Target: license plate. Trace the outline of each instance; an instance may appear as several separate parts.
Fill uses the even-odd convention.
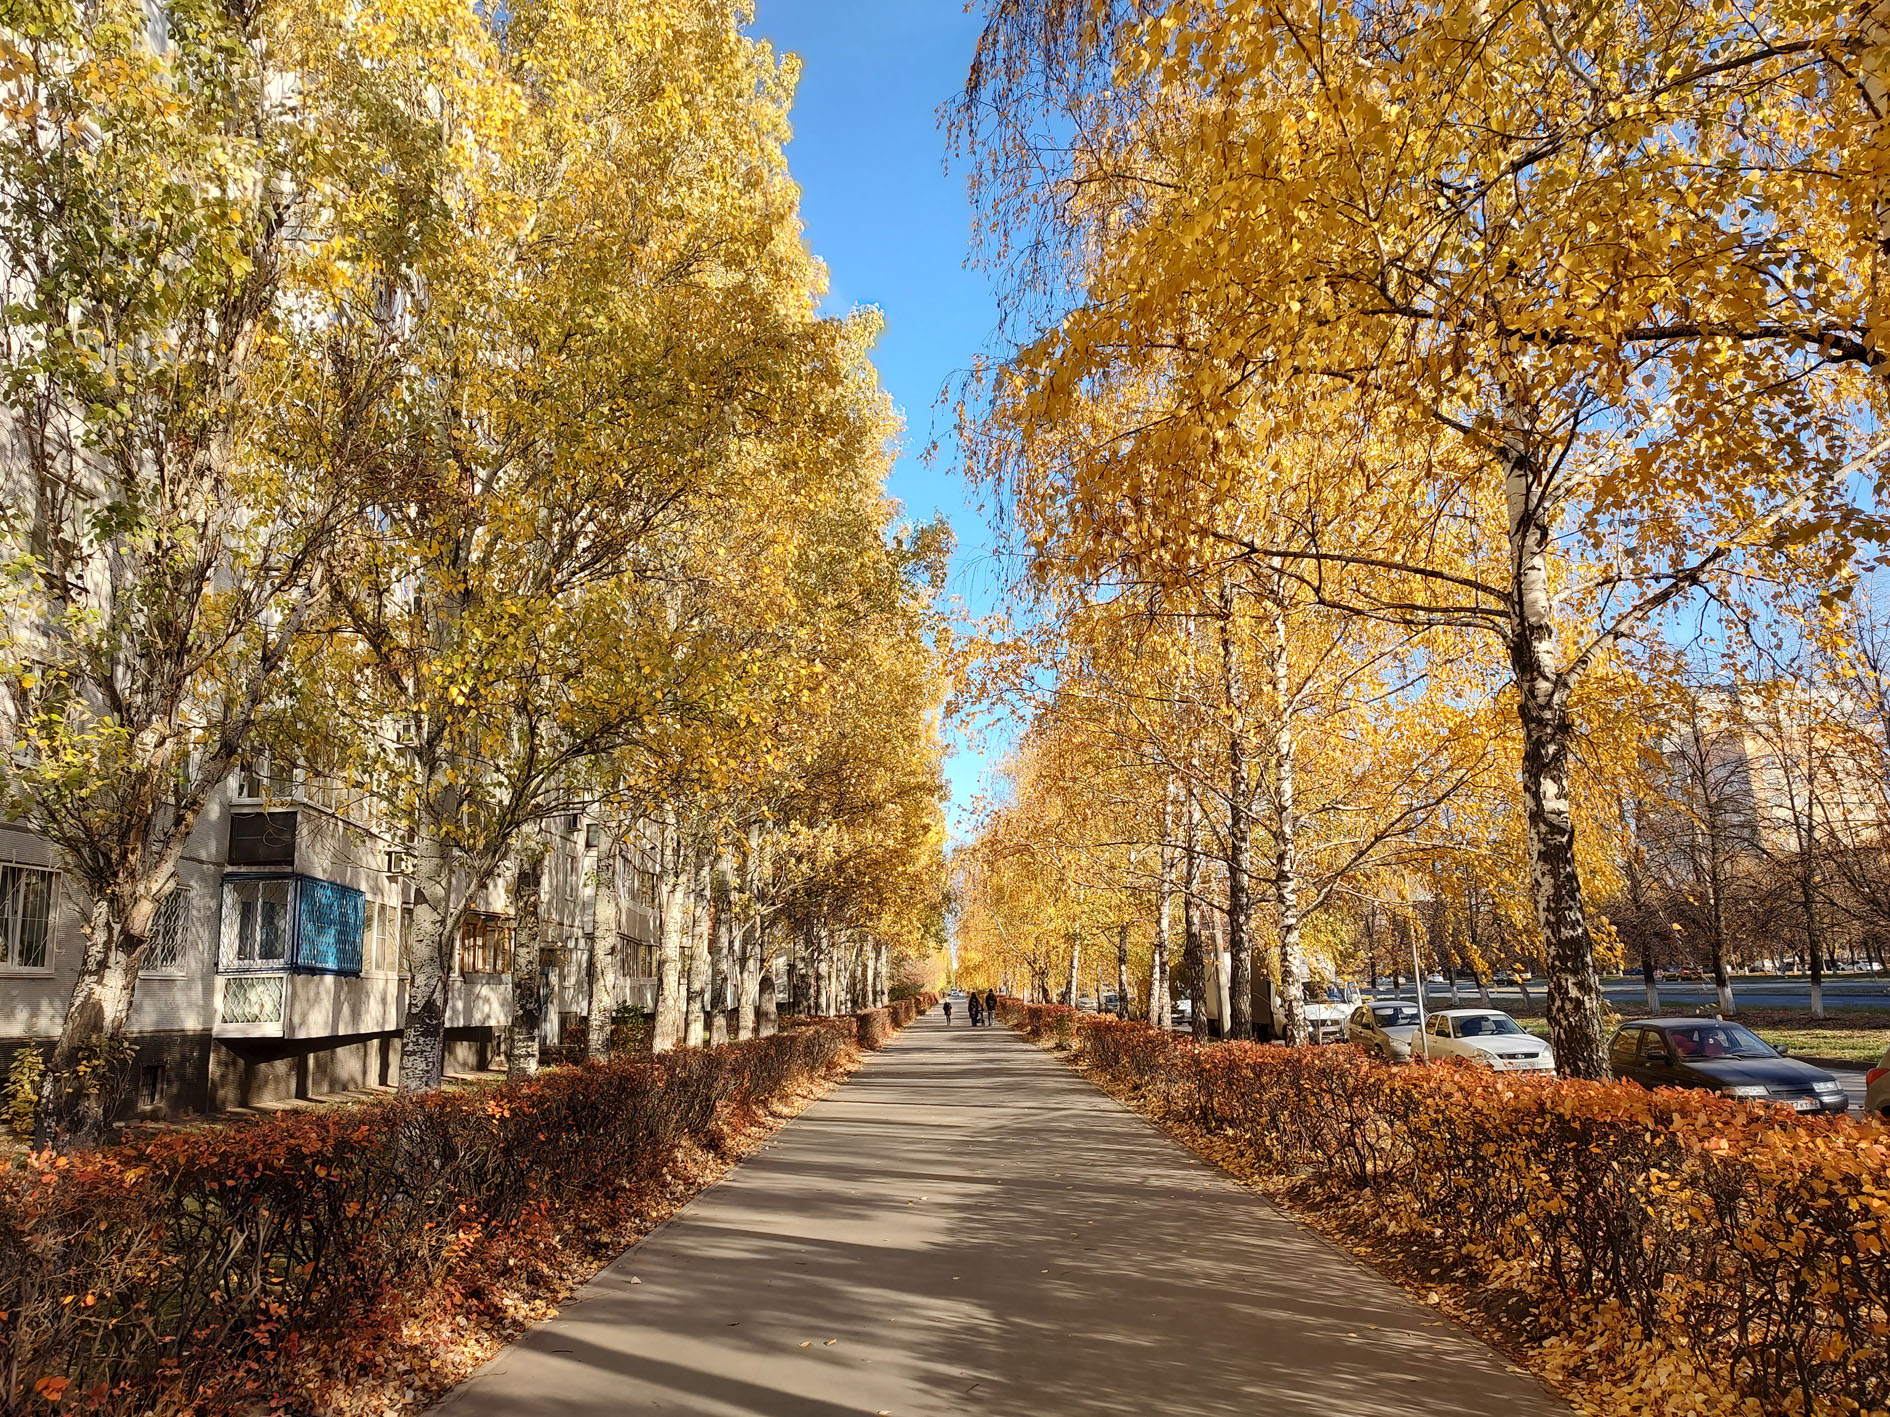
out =
[[[1818,1100],[1806,1098],[1794,1100],[1792,1106],[1797,1112],[1811,1112],[1821,1110],[1822,1105]]]

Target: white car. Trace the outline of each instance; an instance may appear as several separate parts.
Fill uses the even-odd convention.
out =
[[[1437,1060],[1459,1059],[1500,1071],[1554,1073],[1554,1059],[1549,1044],[1524,1030],[1512,1017],[1500,1011],[1468,1008],[1448,1010],[1431,1014],[1424,1035],[1414,1041],[1413,1054]]]
[[[1363,1046],[1388,1062],[1401,1063],[1410,1061],[1420,1019],[1416,1003],[1393,1000],[1379,1000],[1360,1004],[1345,1021],[1344,1036],[1347,1041]]]

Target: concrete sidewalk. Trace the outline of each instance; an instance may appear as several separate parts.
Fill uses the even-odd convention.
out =
[[[630,1412],[766,1417],[836,1417],[840,1414],[1186,1414],[1190,1417],[1550,1416],[1571,1410],[1480,1343],[1287,1217],[1004,1028],[945,1027],[936,1009],[752,1157],[440,1403],[446,1417],[589,1417]]]

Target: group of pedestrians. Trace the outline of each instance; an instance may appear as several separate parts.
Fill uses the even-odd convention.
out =
[[[994,991],[987,991],[982,997],[975,991],[970,991],[967,998],[971,1026],[975,1027],[987,1025],[995,1020],[997,1005],[997,997]],[[953,1003],[948,994],[944,1002],[945,1025],[950,1026],[953,1012]]]

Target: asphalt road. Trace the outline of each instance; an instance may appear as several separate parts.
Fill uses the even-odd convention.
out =
[[[1743,1006],[1794,1009],[1809,1009],[1809,985],[1799,979],[1736,978],[1733,985],[1737,1002]],[[1824,984],[1824,1001],[1827,1007],[1890,1008],[1890,980],[1841,976]],[[1716,991],[1710,983],[1668,980],[1658,986],[1663,1007],[1671,1005],[1692,1008],[1717,1003]],[[1604,993],[1620,1012],[1639,1014],[1645,1011],[1645,986],[1638,977],[1604,979]],[[1492,988],[1492,997],[1503,1007],[1533,1003],[1539,1010],[1544,996],[1545,982],[1532,980],[1528,998],[1514,986]],[[1428,986],[1427,999],[1432,1007],[1448,1007],[1448,986],[1434,983]],[[1467,984],[1460,989],[1466,1006],[1473,1006],[1480,1001],[1475,987]],[[1388,981],[1381,981],[1382,993],[1393,994]],[[1412,993],[1408,981],[1400,993],[1409,998]],[[1885,1027],[1890,1030],[1890,1015],[1886,1015]]]
[[[1233,1181],[1004,1028],[946,1027],[935,1010],[715,1186],[439,1404],[442,1417],[589,1417],[645,1411],[730,1417],[837,1417],[841,1414],[1013,1414],[1034,1417],[1407,1417],[1419,1411],[1465,1417],[1549,1417],[1571,1410],[1475,1339]]]

